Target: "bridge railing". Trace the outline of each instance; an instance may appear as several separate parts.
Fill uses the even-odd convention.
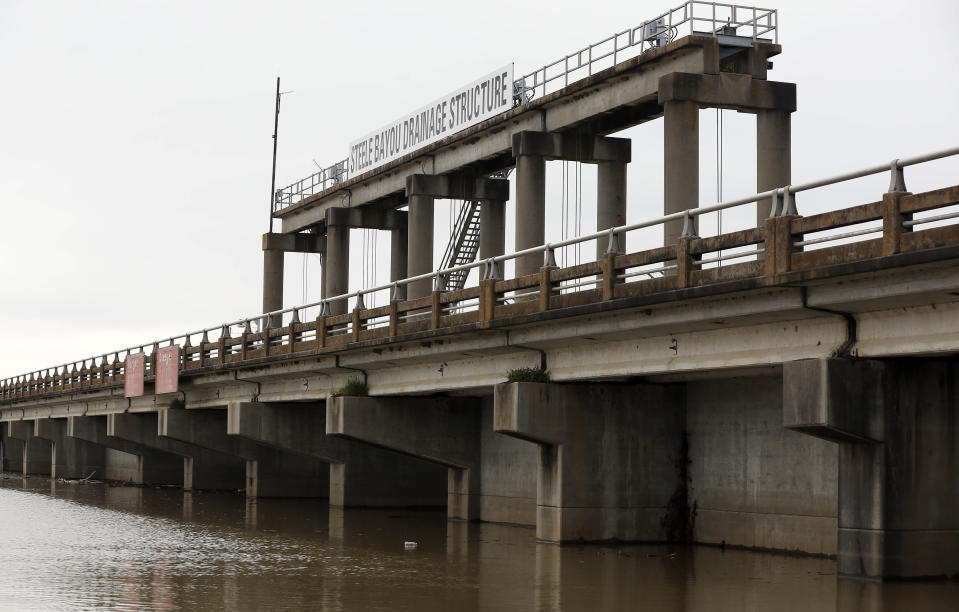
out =
[[[618,32],[541,67],[515,80],[513,90],[514,105],[522,105],[621,62],[665,45],[678,38],[695,34],[715,37],[732,36],[749,39],[753,42],[763,40],[778,43],[778,14],[776,10],[736,4],[691,0],[629,29]],[[309,176],[277,190],[274,195],[273,212],[278,212],[350,178],[347,159],[343,159]]]
[[[337,350],[355,342],[372,341],[443,328],[483,328],[504,317],[516,317],[555,309],[730,280],[758,278],[771,285],[790,272],[959,243],[959,185],[919,194],[907,193],[903,168],[959,154],[959,146],[800,184],[789,185],[744,197],[543,245],[293,307],[262,314],[0,380],[0,403],[43,395],[123,385],[125,356],[144,352],[146,381],[154,379],[156,352],[162,346],[180,344],[183,372],[307,351]],[[890,173],[889,189],[880,201],[804,217],[798,214],[795,194],[880,173]],[[771,215],[761,227],[704,238],[696,236],[696,220],[703,215],[766,200],[771,203]],[[682,219],[685,228],[676,244],[625,254],[622,248],[627,233]],[[556,267],[555,250],[601,238],[608,239],[608,249],[600,260],[562,268]],[[508,279],[503,274],[505,263],[529,255],[542,256],[544,266],[535,274]],[[478,285],[446,292],[443,282],[453,271],[482,270]],[[406,287],[417,281],[432,281],[434,290],[425,297],[406,299]],[[365,303],[377,292],[390,294],[387,305],[368,308]]]

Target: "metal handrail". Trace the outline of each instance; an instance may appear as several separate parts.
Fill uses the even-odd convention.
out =
[[[549,85],[561,80],[564,87],[593,74],[595,66],[612,58],[612,65],[662,46],[682,35],[736,35],[740,27],[748,30],[746,37],[755,42],[765,35],[772,35],[774,42],[778,43],[778,14],[776,10],[736,4],[690,0],[635,27],[614,34],[533,71],[514,81],[514,103],[524,105],[546,94]],[[274,213],[294,205],[304,199],[351,178],[346,158],[301,180],[275,191],[273,207]]]
[[[392,291],[391,300],[398,297],[400,287],[405,287],[414,282],[445,277],[454,272],[483,267],[488,268],[484,278],[498,277],[492,271],[497,265],[528,255],[543,254],[546,261],[555,249],[605,237],[611,238],[609,244],[614,245],[619,235],[681,219],[688,221],[687,228],[693,226],[691,221],[702,215],[769,199],[773,202],[771,217],[795,213],[793,194],[885,172],[890,172],[890,191],[905,191],[903,168],[948,157],[959,155],[959,146],[907,158],[895,159],[890,162],[800,184],[790,185],[711,205],[682,211],[644,221],[620,226],[477,261],[410,277],[374,287],[363,289],[305,304],[268,312],[202,329],[114,351],[57,366],[3,379],[4,385],[34,377],[47,376],[52,369],[55,373],[62,368],[64,373],[80,364],[82,369],[89,360],[93,366],[99,358],[105,366],[106,356],[112,354],[116,364],[121,354],[146,353],[145,348],[152,347],[153,351],[165,343],[172,346],[177,340],[184,339],[184,346],[191,346],[191,336],[201,335],[205,338],[212,332],[220,331],[222,337],[232,338],[230,328],[241,325],[248,334],[252,323],[264,322],[257,333],[268,331],[270,320],[291,313],[294,321],[299,323],[299,314],[307,309],[319,307],[322,313],[328,314],[332,303],[353,299],[362,300],[363,296],[382,291]],[[793,201],[793,210],[786,205]]]

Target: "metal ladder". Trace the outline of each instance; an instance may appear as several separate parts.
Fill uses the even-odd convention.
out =
[[[444,269],[474,262],[478,253],[480,240],[480,203],[476,201],[466,203],[461,209],[448,245],[443,258],[440,269]],[[451,290],[463,289],[470,270],[461,270],[450,274],[445,280],[445,290]]]

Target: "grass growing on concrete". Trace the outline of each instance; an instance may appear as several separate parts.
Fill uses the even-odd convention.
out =
[[[347,383],[337,391],[336,391],[334,395],[339,396],[368,396],[368,386],[366,382],[358,378],[352,378],[347,381]]]
[[[550,373],[539,368],[526,367],[513,369],[508,371],[507,376],[509,382],[535,382],[546,383],[550,382]]]
[[[185,409],[185,402],[182,398],[176,397],[178,398],[173,398],[170,402],[168,407],[171,409]]]

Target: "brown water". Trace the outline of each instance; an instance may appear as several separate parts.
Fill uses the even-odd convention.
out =
[[[213,609],[238,610],[559,610],[803,610],[882,611],[959,610],[959,583],[873,583],[836,578],[834,561],[700,547],[686,549],[663,546],[559,546],[536,543],[532,529],[497,525],[448,523],[443,512],[357,510],[331,511],[322,500],[246,500],[232,494],[188,494],[178,490],[67,484],[5,474],[0,480],[0,609],[17,611],[105,609],[130,610]],[[418,542],[416,551],[404,551],[406,540]]]

